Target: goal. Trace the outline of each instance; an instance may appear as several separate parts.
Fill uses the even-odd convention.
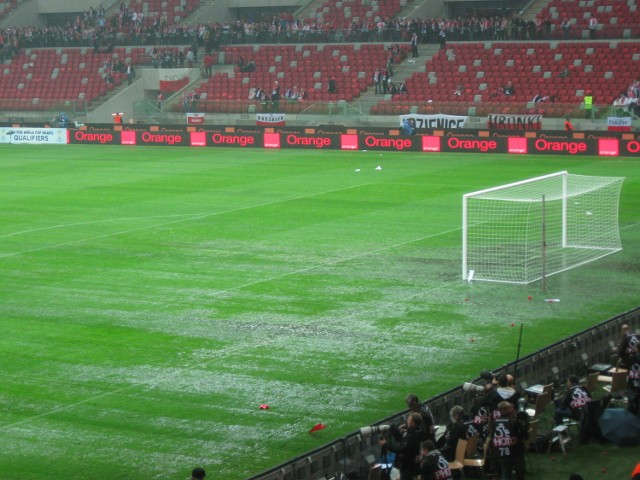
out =
[[[463,279],[523,284],[527,284],[587,263],[622,250],[618,222],[619,198],[624,177],[577,176],[564,171],[463,195],[463,218],[462,261]]]

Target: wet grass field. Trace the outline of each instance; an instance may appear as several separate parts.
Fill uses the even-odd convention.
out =
[[[519,324],[523,324],[523,355],[638,305],[640,289],[640,161],[623,158],[298,151],[88,146],[0,146],[0,301],[3,309],[0,324],[0,479],[185,479],[196,464],[204,467],[212,478],[243,479],[403,409],[405,394],[416,391],[423,400],[516,358]],[[624,176],[619,220],[624,251],[549,279],[544,296],[539,285],[517,286],[461,281],[461,194],[562,170],[577,174]],[[327,425],[323,431],[307,433],[317,422]]]

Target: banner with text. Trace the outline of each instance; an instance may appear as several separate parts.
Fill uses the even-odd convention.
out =
[[[191,112],[186,114],[187,118],[187,124],[192,125],[201,125],[205,123],[205,113],[191,113]]]
[[[469,116],[460,116],[441,114],[432,114],[430,115],[416,114],[399,115],[399,125],[402,126],[405,119],[408,119],[411,125],[416,129],[427,129],[431,130],[436,129],[441,129],[445,130],[450,129],[458,129],[463,128]]]
[[[501,130],[540,130],[542,126],[542,115],[535,114],[533,115],[521,115],[499,114],[489,114],[487,118],[487,128]]]
[[[159,87],[162,92],[176,92],[188,85],[190,81],[189,76],[189,68],[174,68],[172,69],[159,69]]]
[[[19,128],[0,127],[0,143],[17,144],[67,144],[67,130],[59,128]]]
[[[607,127],[608,131],[631,131],[632,125],[632,117],[607,117]]]
[[[286,126],[286,115],[283,113],[257,113],[256,116],[256,125],[263,126]]]

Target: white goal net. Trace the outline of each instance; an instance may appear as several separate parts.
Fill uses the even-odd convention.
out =
[[[618,220],[619,198],[624,178],[575,175],[565,171],[463,195],[463,279],[526,284],[595,260],[621,250]]]

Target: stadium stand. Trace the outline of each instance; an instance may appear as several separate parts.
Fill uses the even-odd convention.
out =
[[[77,101],[91,103],[123,83],[124,70],[114,71],[114,63],[120,60],[123,66],[129,61],[136,66],[145,57],[145,47],[117,48],[111,53],[94,53],[91,48],[23,49],[8,63],[1,66],[0,99],[5,109],[18,110],[34,110],[59,109],[64,101]],[[110,82],[106,81],[110,74]]]
[[[16,0],[3,0],[0,4],[0,20],[2,19],[18,6],[18,1]]]
[[[555,39],[564,39],[564,32],[559,26],[564,17],[568,18],[571,24],[571,37],[577,39],[589,39],[588,21],[593,15],[597,20],[599,25],[598,30],[598,36],[605,38],[637,38],[640,33],[640,12],[635,1],[625,2],[599,0],[585,1],[551,0],[541,11],[537,16],[538,19],[550,19],[552,23],[552,33]]]
[[[568,105],[570,109],[581,103],[585,92],[590,91],[602,102],[610,104],[620,91],[624,91],[637,75],[640,65],[638,43],[614,42],[513,42],[490,43],[451,43],[448,48],[440,51],[425,66],[426,72],[416,72],[406,80],[409,93],[405,95],[393,95],[394,104],[388,106],[384,100],[378,103],[373,113],[390,114],[407,110],[407,106],[420,105],[419,113],[433,112],[434,107],[431,103],[444,102],[458,114],[467,114],[469,105],[476,107],[478,116],[488,113],[524,113],[528,110],[542,111],[553,116],[562,116]],[[515,95],[507,97],[498,90],[511,79],[516,89]],[[460,95],[453,94],[459,84],[464,85],[464,93]],[[563,79],[561,73],[566,68],[569,75]],[[540,96],[542,101],[534,102],[535,96]]]

